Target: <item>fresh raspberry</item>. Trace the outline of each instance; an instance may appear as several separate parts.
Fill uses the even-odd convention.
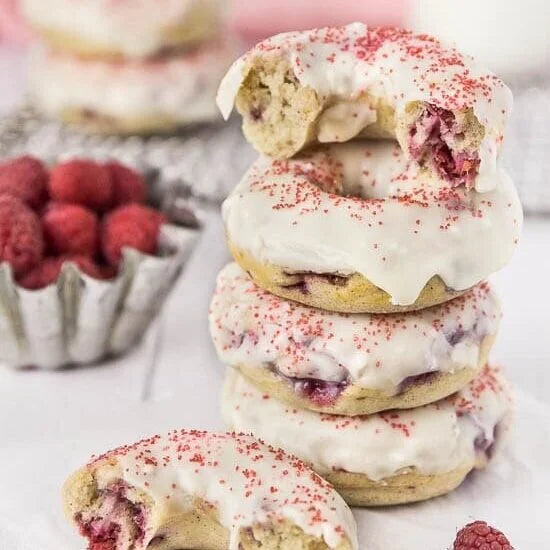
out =
[[[35,267],[42,259],[44,247],[40,221],[37,215],[19,199],[8,195],[1,195],[0,200],[0,262],[7,261],[12,267],[13,271],[16,276],[20,275]]]
[[[131,204],[120,207],[109,214],[104,221],[102,236],[102,247],[105,258],[110,265],[117,266],[121,260],[123,247],[128,247],[136,249],[147,254],[156,254],[158,237],[161,224],[165,221],[161,213],[153,209],[137,204]]]
[[[454,543],[453,550],[514,550],[507,538],[498,530],[490,526],[485,521],[475,521],[462,528],[458,533]]]
[[[41,161],[31,156],[22,156],[0,164],[0,195],[9,195],[18,198],[32,208],[37,209],[41,207],[46,201],[48,196],[47,192],[48,176],[47,170]]]
[[[106,211],[112,204],[113,186],[110,172],[108,168],[93,161],[78,159],[59,164],[52,169],[50,176],[49,188],[52,199],[59,202],[80,204],[101,212]]]
[[[73,254],[93,256],[97,253],[99,234],[97,217],[94,212],[80,205],[56,203],[50,206],[45,213],[42,219],[42,225],[46,244],[50,252],[54,254]]]
[[[113,161],[104,165],[109,169],[113,184],[113,198],[112,203],[114,207],[129,203],[141,203],[145,202],[146,196],[146,185],[144,180],[140,174],[126,166],[115,161]]]
[[[19,284],[23,287],[30,290],[34,290],[43,288],[55,282],[59,276],[64,263],[69,262],[75,263],[84,274],[96,279],[106,279],[110,278],[114,275],[110,269],[105,269],[95,264],[93,260],[87,256],[75,255],[69,256],[51,257],[47,258],[35,268],[18,279]]]

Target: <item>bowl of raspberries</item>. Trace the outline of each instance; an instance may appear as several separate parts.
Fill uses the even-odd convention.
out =
[[[142,175],[117,161],[102,163],[82,158],[74,159],[48,167],[35,157],[23,156],[0,163],[0,362],[15,367],[59,368],[63,366],[92,363],[124,352],[138,342],[159,310],[194,247],[200,228],[198,223],[176,223],[147,202],[148,187]]]

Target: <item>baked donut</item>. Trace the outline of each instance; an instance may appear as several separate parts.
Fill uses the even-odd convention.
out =
[[[219,550],[250,550],[264,548],[268,550],[357,550],[356,524],[350,510],[332,487],[298,459],[249,436],[189,430],[175,430],[163,437],[158,435],[108,452],[96,458],[69,478],[64,487],[63,496],[66,513],[87,540],[89,550],[181,550],[188,549]]]
[[[215,91],[220,77],[229,62],[227,44],[210,44],[192,52],[146,60],[132,60],[119,63],[100,60],[85,60],[42,50],[36,51],[31,63],[29,83],[31,99],[36,106],[47,115],[59,118],[65,122],[75,123],[92,132],[129,134],[170,131],[188,124],[219,119],[215,103]]]
[[[512,404],[508,385],[498,368],[486,367],[480,376],[454,395],[432,404],[410,410],[381,412],[374,415],[353,417],[323,414],[290,407],[258,389],[233,369],[229,369],[222,400],[222,412],[228,425],[263,438],[274,445],[281,445],[307,462],[321,475],[331,482],[349,504],[359,506],[391,505],[423,500],[444,494],[456,488],[473,468],[483,468],[498,448],[510,422]]]
[[[146,57],[192,46],[216,36],[220,29],[223,4],[221,0],[50,0],[22,0],[21,5],[24,16],[51,48],[67,53],[84,57],[125,58]]]
[[[433,37],[416,34],[400,28],[382,27],[369,28],[360,22],[349,25],[280,34],[261,42],[235,62],[221,84],[218,95],[218,104],[225,117],[229,116],[234,104],[242,115],[244,132],[251,143],[260,151],[278,158],[289,158],[312,142],[342,142],[358,137],[396,137],[404,152],[423,168],[454,185],[474,186],[479,191],[493,189],[497,155],[512,102],[511,92],[500,79],[453,48],[444,46]]]
[[[276,160],[260,157],[226,200],[222,209],[228,243],[235,259],[260,287],[280,296],[330,311],[384,313],[422,309],[451,299],[483,280],[508,262],[517,244],[522,224],[522,213],[516,190],[509,176],[499,167],[492,192],[481,193],[462,186],[452,188],[440,180],[422,175],[414,162],[407,160],[397,144],[387,141],[355,141],[350,143],[324,146],[292,160]]]
[[[487,283],[482,283],[467,293],[445,304],[414,313],[383,315],[334,313],[312,308],[282,299],[259,288],[234,262],[220,272],[209,312],[210,332],[220,360],[237,369],[262,391],[292,406],[328,413],[346,415],[362,415],[395,408],[412,408],[432,402],[452,394],[473,379],[485,364],[501,318],[499,302]]]

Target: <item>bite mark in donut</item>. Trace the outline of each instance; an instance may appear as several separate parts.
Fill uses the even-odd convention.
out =
[[[143,504],[132,502],[127,496],[127,484],[120,480],[109,487],[98,491],[96,504],[89,512],[79,512],[75,515],[74,519],[79,529],[80,534],[88,540],[88,550],[117,550],[124,542],[129,547],[144,540],[146,521],[146,512]]]
[[[357,550],[354,520],[350,510],[331,486],[295,457],[245,434],[208,432],[182,429],[144,439],[133,444],[123,446],[95,457],[67,480],[64,490],[64,503],[67,514],[87,541],[89,550],[135,550],[149,548],[228,548],[232,550],[262,548],[285,550],[298,547],[309,550]]]
[[[409,152],[412,158],[422,166],[430,165],[443,180],[449,182],[452,186],[465,185],[469,188],[473,186],[475,178],[479,170],[480,158],[476,151],[470,152],[459,149],[464,139],[466,128],[456,118],[454,113],[426,102],[421,114],[409,130]]]

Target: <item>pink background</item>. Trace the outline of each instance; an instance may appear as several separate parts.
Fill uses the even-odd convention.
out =
[[[407,0],[342,0],[327,2],[316,0],[233,0],[230,15],[230,25],[246,40],[255,40],[279,32],[332,24],[341,24],[359,20],[372,24],[397,24],[402,23]],[[18,14],[17,0],[0,0],[0,42],[24,43],[29,39],[29,33]]]

